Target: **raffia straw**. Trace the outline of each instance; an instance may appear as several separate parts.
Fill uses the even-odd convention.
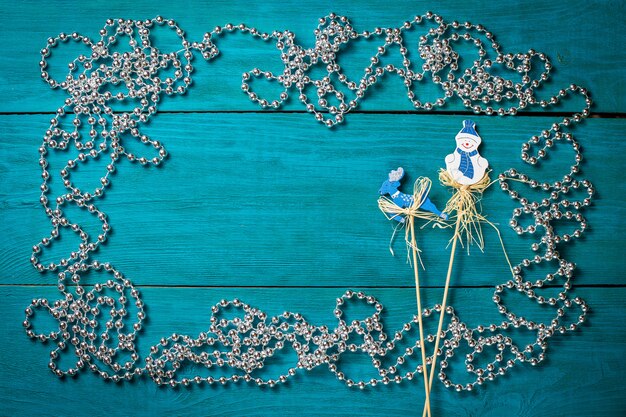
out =
[[[419,250],[416,243],[415,232],[415,219],[419,218],[427,221],[427,224],[434,221],[436,225],[440,225],[441,221],[440,217],[433,213],[428,212],[418,209],[429,192],[431,187],[431,180],[424,177],[420,177],[415,181],[413,193],[414,201],[410,207],[404,208],[399,207],[391,200],[385,197],[379,198],[378,203],[381,210],[389,220],[397,219],[398,216],[404,216],[405,222],[409,226],[405,228],[405,240],[407,245],[407,249],[412,255],[412,261],[414,272],[417,306],[417,313],[419,328],[423,375],[424,379],[425,401],[425,408],[424,413],[429,417],[431,416],[430,405],[430,388],[427,377],[427,365],[424,338],[419,278],[419,270],[418,266]],[[397,228],[395,228],[390,245],[390,249],[393,254],[391,247]],[[421,264],[421,257],[419,261]]]
[[[444,223],[440,217],[433,213],[421,210],[419,208],[423,201],[424,197],[428,195],[430,191],[432,182],[428,177],[420,177],[415,181],[413,193],[414,201],[411,206],[404,208],[398,206],[390,199],[386,197],[380,197],[378,200],[378,206],[388,220],[396,220],[401,216],[407,219],[414,218],[418,218],[426,221],[422,228],[432,223],[434,227],[449,227]],[[410,260],[410,253],[413,246],[417,252],[419,261],[423,269],[424,266],[419,255],[421,251],[412,240],[410,237],[410,228],[405,227],[405,240],[407,247],[407,256]],[[390,240],[389,249],[391,253],[395,256],[392,246],[398,228],[405,226],[407,224],[398,223]]]
[[[470,245],[474,243],[479,247],[481,251],[484,249],[484,242],[481,223],[488,223],[494,225],[486,219],[481,213],[481,209],[480,204],[483,192],[492,184],[487,172],[479,182],[471,185],[464,185],[460,184],[454,180],[447,170],[441,169],[439,172],[439,178],[442,185],[453,188],[455,191],[452,197],[448,201],[444,210],[447,213],[456,213],[449,219],[455,219],[460,222],[458,230],[451,239],[450,242],[458,238],[463,246],[463,235],[467,244],[468,254]]]
[[[462,246],[467,246],[467,250],[469,255],[471,243],[475,243],[481,251],[484,251],[484,239],[482,231],[482,223],[486,224],[492,227],[498,236],[501,247],[511,273],[513,274],[513,268],[506,250],[504,244],[501,234],[496,224],[495,224],[482,215],[482,207],[481,203],[483,192],[498,180],[491,181],[487,171],[479,182],[471,185],[462,185],[455,181],[445,169],[439,170],[439,178],[442,185],[453,188],[455,191],[453,195],[446,204],[444,212],[449,213],[456,213],[449,218],[459,223],[458,230],[455,226],[455,232],[450,241],[450,243],[458,239]],[[465,240],[466,245],[463,244],[463,240]]]
[[[444,211],[448,213],[456,212],[451,218],[455,219],[455,231],[450,241],[452,245],[442,301],[438,326],[427,385],[429,392],[432,386],[437,360],[437,356],[446,308],[451,275],[453,267],[457,241],[463,246],[463,236],[465,239],[469,255],[469,248],[473,242],[483,251],[484,247],[484,240],[482,232],[482,223],[486,223],[496,230],[506,259],[512,274],[513,270],[498,228],[481,214],[481,201],[483,193],[492,183],[487,172],[479,182],[471,185],[462,185],[455,181],[445,169],[440,169],[439,178],[442,185],[453,188],[455,190],[453,195],[447,203]],[[430,415],[430,404],[425,404],[423,416]]]

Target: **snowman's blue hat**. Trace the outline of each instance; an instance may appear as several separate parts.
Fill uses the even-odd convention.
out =
[[[465,137],[469,138],[481,144],[481,138],[478,134],[475,129],[475,123],[471,120],[463,120],[463,127],[456,136],[457,139]]]

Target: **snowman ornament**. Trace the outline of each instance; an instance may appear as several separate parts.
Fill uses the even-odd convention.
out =
[[[483,177],[488,167],[488,160],[479,155],[478,148],[482,141],[475,129],[475,123],[471,120],[463,120],[463,127],[455,137],[456,143],[456,148],[454,152],[446,156],[445,161],[447,171],[455,181],[462,185],[471,185],[480,181]]]

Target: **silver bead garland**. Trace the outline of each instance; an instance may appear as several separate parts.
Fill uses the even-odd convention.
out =
[[[419,339],[399,354],[393,351],[400,340],[409,338],[418,320],[415,316],[390,338],[384,330],[380,315],[384,307],[372,296],[349,290],[337,300],[334,313],[338,321],[334,329],[309,323],[298,313],[286,312],[275,318],[237,299],[221,301],[213,307],[208,330],[195,337],[173,334],[151,348],[143,363],[135,343],[147,314],[138,291],[128,279],[106,262],[91,259],[91,253],[106,240],[110,227],[105,214],[94,205],[110,184],[116,163],[123,157],[143,165],[159,165],[168,154],[161,143],[141,133],[141,128],[156,112],[162,96],[182,95],[192,86],[193,58],[198,52],[208,61],[220,54],[213,40],[235,30],[276,44],[285,68],[280,76],[256,68],[243,74],[241,90],[262,107],[279,109],[294,88],[306,110],[329,128],[343,121],[346,114],[357,108],[371,86],[386,74],[401,76],[414,109],[434,110],[456,97],[476,114],[510,116],[530,106],[550,107],[571,94],[581,95],[586,103],[582,111],[563,119],[522,145],[521,160],[535,166],[558,141],[570,144],[575,154],[573,165],[561,180],[551,183],[539,181],[510,168],[498,176],[501,188],[519,203],[509,223],[518,234],[544,233],[531,247],[537,254],[531,259],[524,259],[513,268],[514,278],[496,286],[493,299],[503,317],[502,322],[471,329],[459,319],[452,307],[445,308],[450,320],[443,332],[439,378],[445,386],[466,391],[504,374],[518,363],[538,364],[545,359],[549,339],[556,334],[572,331],[584,322],[589,308],[582,298],[569,296],[574,264],[561,257],[557,247],[581,236],[588,226],[580,211],[590,204],[594,189],[589,181],[577,179],[582,153],[572,134],[563,130],[589,116],[591,101],[588,91],[573,84],[547,100],[536,99],[535,92],[549,77],[552,66],[546,55],[530,49],[527,53],[503,54],[493,34],[480,25],[446,21],[429,11],[396,27],[357,32],[346,17],[331,14],[321,19],[315,32],[315,47],[308,49],[297,44],[291,31],[265,33],[243,24],[217,27],[198,42],[189,42],[176,22],[159,17],[149,20],[107,20],[97,42],[75,32],[48,39],[40,63],[42,79],[52,87],[65,90],[68,96],[51,121],[39,150],[42,179],[40,201],[53,226],[50,234],[33,247],[31,262],[38,271],[57,271],[61,298],[53,302],[43,298],[34,299],[26,310],[24,325],[28,337],[57,344],[50,354],[49,368],[58,376],[74,375],[86,367],[106,380],[123,381],[147,374],[158,384],[175,386],[196,383],[220,384],[246,382],[270,386],[285,382],[299,371],[324,365],[341,381],[358,388],[404,382],[423,372],[421,364],[401,372],[408,360],[418,361]],[[337,62],[339,53],[358,38],[382,40],[360,80],[349,80]],[[70,63],[68,76],[60,82],[47,73],[47,59],[56,45],[70,41],[82,43],[92,50],[91,56],[80,55]],[[501,299],[504,292],[519,291],[538,304],[554,308],[552,321],[538,324],[509,309]],[[79,188],[71,181],[71,172],[88,160],[108,157],[110,161],[98,187],[88,192]],[[81,238],[79,247],[57,263],[41,264],[39,253],[60,235],[60,228],[68,228]],[[353,380],[336,364],[344,352],[358,352],[369,356],[379,376],[368,380]],[[66,150],[74,146],[79,153],[59,173],[66,192],[49,199],[48,152]],[[270,358],[288,349],[295,351],[298,362],[273,379],[252,376]],[[67,204],[89,211],[102,223],[101,232],[92,240],[80,224],[71,222],[62,211]],[[182,44],[178,51],[163,52],[151,43],[150,30],[157,26],[170,27]],[[453,382],[445,373],[460,346],[471,349],[463,361],[472,382]],[[250,82],[257,77],[280,83],[284,88],[278,100],[269,101],[253,91]],[[423,26],[428,28],[417,44],[421,68],[412,63],[402,34]],[[348,323],[343,318],[344,304],[361,302],[373,307],[371,316]],[[47,311],[58,323],[58,331],[37,334],[30,321],[40,311]],[[130,137],[152,146],[158,154],[152,158],[134,155],[121,145]],[[209,371],[223,369],[233,372],[230,376],[179,376],[179,369],[191,363]],[[532,265],[554,262],[559,266],[542,280],[530,281],[523,276]],[[426,102],[417,98],[413,88],[421,83],[433,83],[441,88],[441,96]],[[455,45],[464,41],[475,46],[479,57],[464,69]],[[505,332],[516,327],[536,333],[534,342],[522,348]],[[111,277],[88,290],[81,282],[83,274],[99,270]],[[380,58],[396,45],[404,66],[379,66]],[[512,181],[546,193],[542,201],[532,201],[513,188]],[[579,226],[571,233],[558,235],[553,222],[562,219],[576,222]],[[57,362],[67,349],[74,349],[76,365],[62,370]],[[538,288],[556,284],[563,285],[557,297],[538,296]],[[475,366],[476,360],[492,345],[497,352],[485,367]],[[520,83],[489,72],[494,66],[519,75]],[[131,51],[121,53],[109,51],[123,37],[129,39]],[[314,80],[308,73],[315,66],[325,66],[328,75]],[[112,106],[120,101],[137,103],[131,111],[115,111]],[[587,197],[570,201],[567,193],[585,189]],[[440,311],[441,305],[423,310],[424,318]],[[536,61],[541,63],[539,78],[530,78]],[[159,72],[169,67],[173,74],[161,80]],[[230,309],[238,314],[232,319],[219,318]],[[571,308],[579,310],[574,319],[566,321]],[[530,225],[520,225],[522,215],[531,219]],[[125,91],[111,92],[115,86],[125,86]],[[314,101],[304,92],[315,89]],[[425,339],[431,343],[436,335],[429,334]]]

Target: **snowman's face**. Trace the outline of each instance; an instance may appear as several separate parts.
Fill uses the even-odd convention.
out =
[[[471,136],[465,135],[457,136],[455,140],[456,140],[457,147],[463,151],[467,152],[471,152],[477,149],[480,144],[480,139]]]

